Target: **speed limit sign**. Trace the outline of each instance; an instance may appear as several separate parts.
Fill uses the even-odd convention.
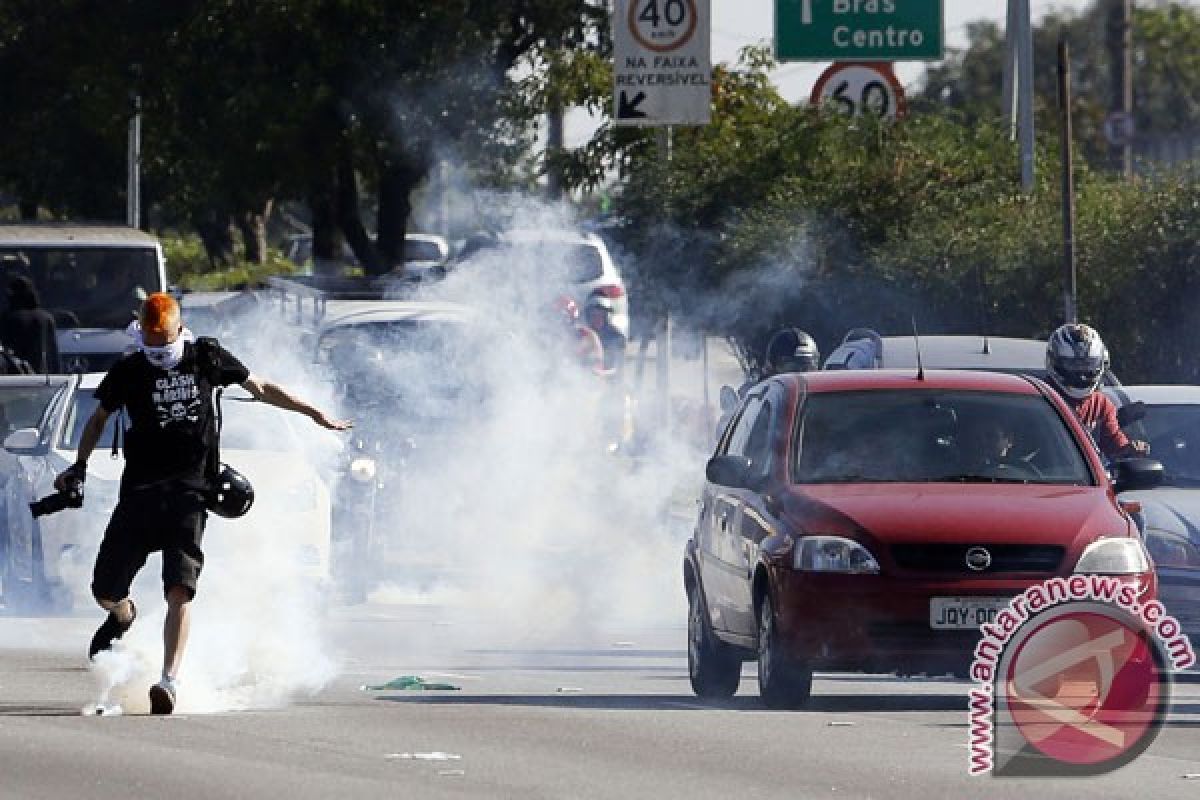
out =
[[[868,114],[888,119],[895,119],[906,114],[906,100],[902,86],[894,73],[892,64],[888,62],[836,62],[823,72],[814,86],[810,101],[815,106],[832,106],[835,110],[850,115]]]
[[[712,101],[711,78],[711,0],[614,0],[612,13],[614,81],[613,120],[617,126],[702,125],[709,123]]]

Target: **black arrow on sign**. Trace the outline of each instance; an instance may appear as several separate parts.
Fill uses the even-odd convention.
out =
[[[645,92],[639,91],[630,102],[626,91],[622,90],[619,96],[618,110],[617,119],[637,119],[646,118],[647,114],[643,111],[639,110],[638,106],[645,100],[646,96]]]

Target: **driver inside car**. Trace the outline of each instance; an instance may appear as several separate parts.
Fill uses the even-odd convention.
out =
[[[968,414],[960,422],[958,436],[960,467],[962,475],[983,478],[1022,480],[1038,477],[1039,473],[1035,466],[1022,458],[1014,449],[1018,437],[1013,429],[1004,419],[993,414]]]

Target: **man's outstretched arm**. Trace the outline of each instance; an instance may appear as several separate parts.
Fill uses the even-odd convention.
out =
[[[346,430],[354,426],[350,420],[334,420],[324,412],[292,394],[279,385],[251,374],[241,385],[258,400],[271,405],[307,416],[319,425],[331,430]]]

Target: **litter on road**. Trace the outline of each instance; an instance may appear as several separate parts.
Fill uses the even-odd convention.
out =
[[[82,716],[121,716],[123,713],[123,708],[119,705],[90,704],[82,709]]]
[[[829,727],[845,727],[854,726],[857,724],[852,721],[830,721],[828,724]]]
[[[388,754],[384,757],[389,760],[410,760],[433,761],[454,761],[461,760],[462,756],[459,754],[436,751],[423,753],[394,753]]]
[[[447,683],[425,681],[421,676],[405,675],[396,678],[383,684],[365,685],[359,688],[364,691],[409,690],[424,691],[461,690],[459,686]]]

